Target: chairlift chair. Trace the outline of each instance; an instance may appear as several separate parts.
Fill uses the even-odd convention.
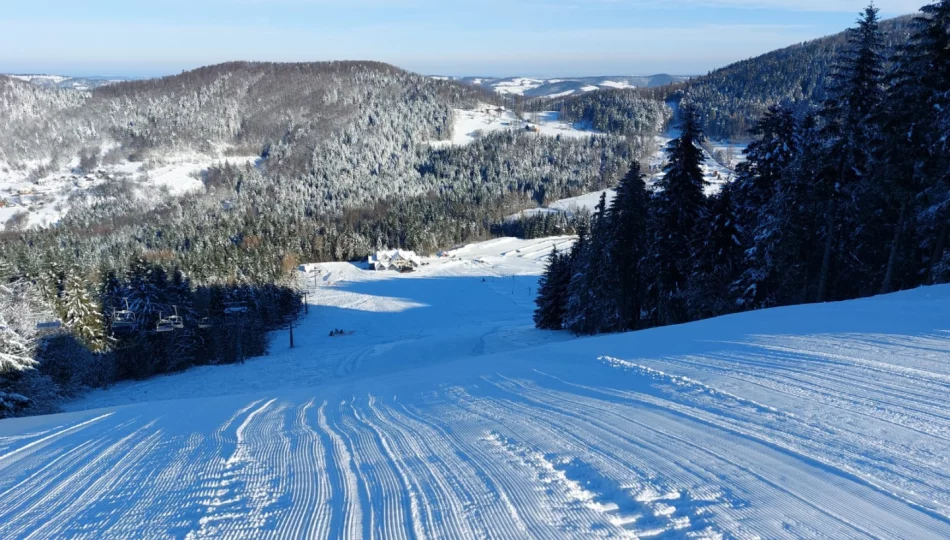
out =
[[[135,313],[130,310],[127,299],[125,299],[125,309],[119,310],[114,309],[113,314],[111,327],[114,332],[119,330],[119,332],[133,329],[136,324]]]
[[[213,327],[213,323],[210,317],[205,316],[198,319],[198,327],[201,329],[208,329]]]
[[[184,329],[184,324],[183,317],[179,316],[177,306],[173,306],[175,314],[171,315],[167,318],[168,321],[174,329]]]
[[[175,330],[175,327],[171,319],[169,318],[162,317],[160,312],[158,323],[157,321],[155,332],[162,333],[171,332]]]

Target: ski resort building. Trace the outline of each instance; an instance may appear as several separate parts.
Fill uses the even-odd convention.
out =
[[[389,251],[378,251],[375,255],[368,258],[369,267],[374,270],[380,271],[385,270],[393,270],[401,272],[411,272],[421,266],[421,258],[411,251],[401,250],[391,250]]]

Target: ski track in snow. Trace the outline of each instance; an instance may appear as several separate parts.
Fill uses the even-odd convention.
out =
[[[61,415],[0,421],[0,538],[744,538],[950,538],[950,335],[946,332],[950,287],[937,287],[855,302],[774,310],[631,334],[582,339],[530,329],[532,288],[551,246],[569,247],[569,237],[528,241],[501,239],[460,248],[411,275],[370,274],[351,265],[323,264],[310,313],[298,331],[298,349],[289,350],[278,332],[271,357],[123,385],[87,396]],[[355,333],[342,337],[326,336],[336,326]]]

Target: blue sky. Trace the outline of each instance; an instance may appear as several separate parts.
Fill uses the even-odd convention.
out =
[[[367,59],[384,61],[425,74],[566,76],[670,73],[695,74],[770,50],[842,30],[853,23],[865,0],[276,0],[4,0],[0,20],[0,72],[141,76],[161,75],[228,60],[307,61],[337,59]],[[927,0],[877,0],[884,17],[913,12]]]

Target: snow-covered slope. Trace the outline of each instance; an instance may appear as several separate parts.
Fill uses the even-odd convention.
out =
[[[22,228],[55,226],[79,199],[101,197],[98,191],[108,192],[107,185],[127,182],[141,200],[159,201],[168,196],[174,196],[204,189],[200,174],[210,166],[227,161],[240,164],[257,160],[256,156],[216,158],[193,152],[166,154],[159,159],[146,162],[130,161],[101,165],[88,172],[78,170],[79,158],[74,158],[70,163],[53,168],[49,163],[36,161],[11,165],[0,160],[0,228],[15,216],[23,220]]]
[[[656,87],[684,81],[688,77],[660,74],[648,76],[607,76],[585,77],[568,77],[549,79],[522,77],[497,78],[489,77],[464,77],[458,80],[464,83],[489,88],[500,95],[516,95],[533,98],[542,97],[563,97],[603,89],[626,89],[642,87]]]
[[[460,146],[469,144],[479,138],[500,131],[520,131],[555,137],[586,138],[603,134],[560,120],[558,112],[550,111],[519,114],[503,107],[483,103],[470,110],[458,109],[454,111],[454,120],[451,140],[429,141],[433,147]]]
[[[301,278],[312,287],[310,314],[296,330],[297,349],[288,349],[286,331],[274,336],[273,355],[240,365],[203,368],[98,392],[70,405],[69,414],[0,421],[0,538],[40,537],[321,538],[330,536],[404,538],[650,537],[657,538],[945,538],[950,536],[950,334],[950,287],[935,287],[859,301],[769,310],[630,334],[583,339],[532,329],[530,318],[536,277],[551,246],[569,247],[570,237],[529,241],[501,239],[457,249],[409,274],[371,273],[349,264],[321,265]],[[347,335],[328,336],[337,327]]]

